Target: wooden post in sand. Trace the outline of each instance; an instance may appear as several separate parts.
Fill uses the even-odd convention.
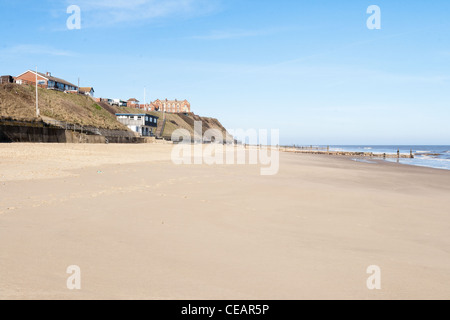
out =
[[[386,153],[383,153],[383,158],[386,159]]]
[[[398,148],[397,155],[398,160],[400,157],[400,151]]]
[[[410,153],[410,158],[413,159],[414,158],[413,153],[411,148]]]

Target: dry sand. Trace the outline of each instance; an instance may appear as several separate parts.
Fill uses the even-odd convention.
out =
[[[388,163],[371,164],[354,162],[349,159],[316,155],[282,154],[279,175],[261,177],[258,166],[176,166],[170,162],[171,145],[71,145],[9,144],[0,146],[0,299],[336,299],[450,299],[450,172]],[[382,270],[382,290],[371,291],[366,288],[366,268],[377,264]],[[77,264],[81,268],[82,290],[69,291],[66,287],[66,267]]]

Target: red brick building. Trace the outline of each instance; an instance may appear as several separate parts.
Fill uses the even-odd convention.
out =
[[[127,102],[127,107],[134,108],[139,108],[139,100],[138,100],[134,98],[130,98]]]
[[[63,91],[77,91],[79,87],[65,80],[51,76],[50,71],[45,74],[37,72],[37,81],[39,86],[41,87]],[[36,85],[36,71],[29,70],[16,77],[16,84],[25,84]]]
[[[163,111],[169,113],[190,113],[191,111],[191,106],[189,102],[187,100],[179,101],[177,99],[173,100],[167,100],[169,99],[162,100],[162,101],[158,99],[149,105],[151,110],[149,111]]]

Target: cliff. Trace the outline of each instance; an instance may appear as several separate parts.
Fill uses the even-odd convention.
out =
[[[77,94],[65,93],[57,91],[38,88],[40,116],[46,120],[54,120],[85,127],[125,131],[132,133],[128,128],[117,121],[115,113],[143,113],[143,110],[111,106],[104,102],[96,102],[90,97]],[[4,84],[0,86],[0,119],[27,121],[31,123],[39,122],[35,115],[36,111],[35,106],[35,86],[11,84]],[[216,129],[222,132],[224,136],[228,141],[232,141],[232,137],[228,135],[226,130],[217,119],[198,116],[192,113],[186,114],[165,114],[166,120],[163,127],[163,114],[160,112],[147,112],[159,117],[159,130],[158,135],[170,141],[173,130],[179,129],[187,129],[193,136],[194,128],[194,121],[201,121],[203,134],[207,129]]]

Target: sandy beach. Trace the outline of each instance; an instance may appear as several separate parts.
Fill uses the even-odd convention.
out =
[[[0,299],[450,299],[450,171],[408,166],[391,163],[360,163],[345,157],[281,153],[279,174],[261,177],[258,165],[174,165],[170,159],[172,145],[127,145],[1,144],[0,149]],[[81,290],[68,290],[66,268],[74,264],[81,268]],[[368,290],[366,268],[372,265],[381,267],[381,290]]]

